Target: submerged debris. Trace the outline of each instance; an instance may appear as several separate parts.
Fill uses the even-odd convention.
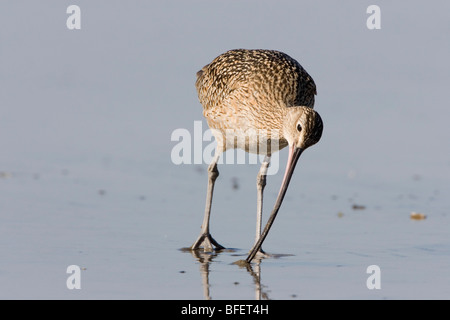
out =
[[[4,171],[0,171],[0,178],[7,179],[7,178],[11,178],[13,176],[12,173]]]
[[[422,220],[426,219],[427,216],[425,214],[416,212],[411,212],[410,217],[411,219],[416,220]]]
[[[367,207],[363,205],[353,204],[352,209],[355,210],[363,210]]]

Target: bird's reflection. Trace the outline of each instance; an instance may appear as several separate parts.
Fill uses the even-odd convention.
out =
[[[245,268],[252,277],[255,285],[255,300],[269,300],[268,293],[261,288],[265,288],[267,287],[261,284],[261,264],[262,258],[255,258],[256,263],[254,265],[246,263],[245,265],[242,265],[242,268]]]
[[[185,252],[190,252],[195,259],[200,263],[200,273],[202,281],[203,292],[205,300],[211,300],[210,288],[209,279],[210,263],[217,257],[221,254],[227,252],[233,252],[236,250],[230,249],[216,250],[212,252],[205,252],[202,250],[190,250],[190,248],[180,249]],[[255,258],[253,264],[243,263],[244,260],[240,260],[234,263],[234,264],[238,265],[241,269],[245,269],[251,276],[255,285],[255,300],[267,300],[269,299],[266,286],[261,284],[261,262],[264,258]]]
[[[218,251],[210,252],[206,252],[199,250],[189,250],[194,258],[200,263],[200,273],[202,280],[203,293],[206,300],[211,300],[209,280],[209,267],[211,262],[217,257],[219,253]]]

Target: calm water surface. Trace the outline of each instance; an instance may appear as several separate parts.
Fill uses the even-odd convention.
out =
[[[450,82],[448,2],[378,2],[382,12],[382,30],[367,30],[367,5],[354,0],[341,4],[327,1],[317,4],[299,2],[227,4],[204,2],[168,4],[162,2],[109,4],[105,1],[79,2],[82,12],[82,30],[70,31],[66,28],[66,8],[47,1],[31,2],[25,7],[9,2],[0,3],[0,19],[7,27],[1,28],[0,78],[0,299],[450,299],[450,198],[449,189],[450,169],[448,87]],[[212,235],[230,250],[208,254],[182,251],[196,239],[202,222],[207,179],[206,164],[175,165],[171,160],[172,132],[183,127],[194,136],[194,121],[203,121],[194,86],[195,72],[225,50],[242,47],[279,49],[298,59],[314,78],[318,87],[317,106],[325,125],[322,141],[302,154],[281,210],[262,248],[273,256],[244,269],[232,263],[245,258],[254,241],[256,214],[256,176],[259,165],[222,165],[215,189],[211,225]],[[280,151],[280,171],[269,178],[265,193],[265,219],[275,201],[285,166],[287,150]],[[81,290],[68,290],[66,285],[68,265],[81,267]],[[379,265],[381,290],[367,289],[368,266]],[[427,219],[411,220],[411,212],[424,213]]]

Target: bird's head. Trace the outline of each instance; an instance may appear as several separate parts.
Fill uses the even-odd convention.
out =
[[[302,106],[298,107],[289,107],[288,113],[287,113],[283,123],[283,137],[287,140],[289,148],[289,155],[284,178],[282,184],[282,190],[287,188],[291,177],[297,162],[302,152],[309,147],[317,143],[321,139],[323,128],[323,123],[319,114],[311,108]]]
[[[319,141],[321,137],[323,129],[323,125],[322,120],[319,114],[311,108],[301,106],[299,107],[289,107],[289,109],[284,120],[282,129],[284,138],[287,140],[289,148],[289,154],[285,173],[274,210],[274,212],[277,212],[283,199],[297,162],[302,152]]]
[[[283,135],[291,148],[299,149],[302,151],[315,144],[320,140],[322,134],[323,128],[322,120],[319,114],[311,108],[307,107],[289,107],[283,123]]]

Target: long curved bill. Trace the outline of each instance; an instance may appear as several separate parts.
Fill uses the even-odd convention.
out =
[[[254,257],[261,247],[263,242],[267,235],[275,219],[283,200],[292,176],[297,162],[300,156],[304,149],[295,147],[294,145],[289,147],[289,154],[285,173],[280,189],[276,202],[271,214],[265,227],[258,241],[253,247],[246,260],[247,263],[250,263]]]

